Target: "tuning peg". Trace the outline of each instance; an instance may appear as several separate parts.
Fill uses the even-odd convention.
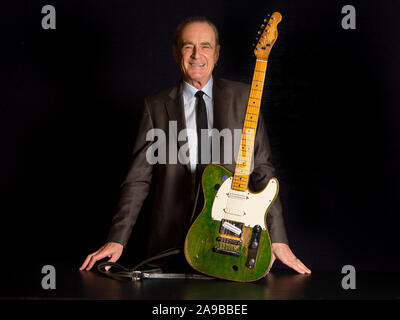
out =
[[[258,30],[258,34],[261,34],[263,32],[259,31]]]
[[[263,25],[262,23],[260,27],[263,29],[265,27],[264,23]]]

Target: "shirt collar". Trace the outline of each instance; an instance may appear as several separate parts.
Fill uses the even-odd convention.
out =
[[[184,81],[183,82],[183,89],[182,93],[184,97],[187,101],[189,101],[194,98],[196,93],[200,89],[198,89],[188,83]],[[212,99],[213,78],[212,76],[205,86],[201,89],[200,90],[202,91],[206,94],[205,95]]]

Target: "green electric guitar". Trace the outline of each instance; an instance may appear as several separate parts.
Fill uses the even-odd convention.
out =
[[[218,278],[246,282],[258,280],[267,274],[271,266],[272,261],[271,244],[266,222],[266,215],[278,193],[279,186],[276,178],[270,179],[265,188],[256,194],[248,190],[248,184],[255,137],[268,59],[270,51],[277,38],[277,26],[282,18],[281,13],[275,12],[271,16],[266,24],[261,26],[263,30],[259,32],[260,36],[254,51],[256,58],[256,63],[242,133],[241,141],[234,174],[219,165],[208,165],[205,169],[202,176],[202,186],[204,194],[204,206],[201,212],[190,228],[186,237],[184,250],[186,259],[194,269],[204,274]]]

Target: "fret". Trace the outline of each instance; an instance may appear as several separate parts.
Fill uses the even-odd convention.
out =
[[[248,119],[246,119],[246,123],[247,121],[250,122],[257,123],[257,121]]]
[[[259,106],[258,102],[262,100],[257,98],[251,98],[250,96],[248,105],[255,105]]]
[[[248,123],[245,119],[244,126],[248,126],[246,127],[251,128],[255,130],[257,126],[256,124],[249,122]]]
[[[247,186],[249,181],[247,180],[240,181],[242,180],[238,181],[232,181],[232,185],[242,187],[243,185],[243,187]]]
[[[243,128],[245,130],[251,130],[256,131],[257,125],[258,124],[254,121],[250,122],[249,120],[249,122],[245,121],[247,122]]]
[[[248,128],[250,129],[245,129],[245,132],[243,133],[248,134],[252,136],[256,136],[255,135],[254,131],[256,130],[252,129]]]
[[[236,188],[231,188],[237,191],[245,191],[248,189],[246,188],[242,188],[234,187]]]
[[[252,155],[252,150],[244,151],[243,150],[239,152],[239,158],[242,157],[242,158],[246,158],[250,157],[250,160]]]
[[[247,184],[245,184],[233,183],[232,186],[233,188],[240,189],[242,191],[246,191],[247,187]]]
[[[238,160],[239,161],[248,163],[251,162],[252,156],[252,155],[251,155],[244,157],[245,156],[240,157],[239,155]]]
[[[239,156],[238,161],[242,161],[248,163],[251,161],[252,157],[252,155],[251,155],[247,157],[240,157]]]
[[[232,181],[232,185],[242,187],[246,187],[249,181],[247,180],[245,181]]]
[[[248,189],[246,188],[233,187],[231,188],[237,191],[245,191]]]
[[[250,151],[248,155],[239,155],[238,158],[239,161],[245,160],[247,161],[251,160],[252,155],[252,151],[251,153]]]
[[[246,161],[250,160],[249,159],[251,160],[251,154],[244,156],[246,155],[240,155],[239,153],[238,157],[237,162]]]
[[[246,132],[242,132],[242,136],[248,134]],[[254,134],[249,134],[250,137],[256,135]],[[247,130],[249,130],[248,128]],[[255,130],[254,128],[253,130]]]
[[[249,111],[249,108],[257,108],[257,110],[258,110],[260,109],[260,103],[256,103],[258,104],[249,104],[247,105],[246,114],[248,109]],[[258,112],[259,115],[259,111],[256,111]]]
[[[243,134],[251,136],[255,136],[254,130],[247,129],[246,131],[241,134]]]
[[[244,183],[248,182],[249,178],[248,175],[244,176],[240,175],[241,176],[236,176],[233,180],[233,182],[237,183],[237,182],[239,183],[243,183],[244,181]]]
[[[243,143],[243,140],[246,140],[244,139],[242,139],[242,141],[241,145],[245,145],[245,147],[249,149],[246,150],[248,152],[252,151],[253,147],[253,144],[251,143]],[[254,142],[254,138],[253,140],[250,140],[250,142]],[[245,151],[245,150],[241,150],[244,151]]]
[[[251,160],[252,154],[252,152],[248,152],[248,155],[239,154],[238,157],[238,161],[242,161],[244,160],[248,161]]]
[[[245,134],[243,134],[248,136],[244,137],[244,139],[248,140],[253,139],[250,141],[254,141],[255,134],[248,134],[250,135]],[[248,138],[250,139],[247,139]]]
[[[242,132],[242,139],[244,135],[245,136],[248,134],[246,132]],[[249,134],[249,138],[250,137],[254,136],[254,134]],[[254,129],[253,128],[253,130],[254,130]]]
[[[248,182],[249,181],[232,181],[232,185],[242,187],[243,185],[243,187],[247,186]]]
[[[254,113],[259,113],[260,108],[257,106],[248,105],[247,107],[247,111]]]
[[[254,141],[254,137],[256,136],[255,134],[251,134],[247,135],[245,134],[241,134],[245,136],[241,138],[243,139],[242,140],[250,141]]]
[[[240,168],[239,168],[235,170],[235,173],[242,174],[249,174],[249,170]]]

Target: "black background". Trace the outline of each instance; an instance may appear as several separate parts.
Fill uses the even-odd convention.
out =
[[[187,1],[33,1],[3,1],[0,5],[1,35],[0,96],[0,196],[2,259],[8,265],[42,263],[52,264],[58,261],[69,261],[78,268],[87,254],[97,249],[104,243],[119,196],[119,186],[127,172],[143,98],[175,84],[179,79],[179,71],[172,58],[172,44],[174,29],[181,20],[192,15],[204,15],[214,21],[219,30],[222,49],[215,75],[238,81],[250,83],[255,59],[251,45],[266,13],[281,11],[283,19],[279,26],[279,37],[271,53],[262,108],[269,132],[284,210],[284,217],[292,250],[312,270],[323,269],[340,270],[343,265],[352,264],[358,270],[399,271],[398,236],[399,214],[399,121],[398,100],[400,42],[399,35],[399,1],[232,1],[206,0],[194,3]],[[144,223],[148,211],[144,208],[124,259],[132,263],[140,256],[134,251],[145,246]],[[56,8],[56,30],[43,30],[41,7],[49,3]],[[348,4],[356,7],[356,30],[344,30],[341,25],[343,6]]]

